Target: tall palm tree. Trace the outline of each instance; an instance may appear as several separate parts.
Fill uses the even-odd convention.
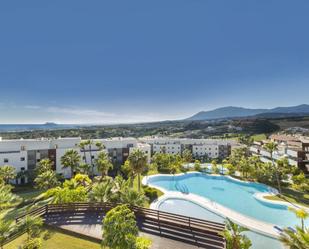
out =
[[[84,154],[83,158],[86,165],[87,164],[86,151],[86,149],[87,141],[84,140],[79,143],[79,147],[83,152],[83,156]]]
[[[101,151],[98,155],[98,158],[95,160],[98,171],[101,172],[102,179],[107,175],[108,171],[108,170],[113,168],[113,166],[108,155],[105,151]]]
[[[141,181],[140,176],[142,172],[146,169],[147,165],[147,158],[146,154],[142,151],[138,149],[136,149],[129,155],[128,159],[130,166],[135,174],[137,174],[138,178],[138,189],[140,193],[141,185]]]
[[[5,165],[0,167],[0,178],[2,178],[5,183],[8,184],[10,180],[12,180],[16,178],[16,174],[15,169],[13,166],[7,165]]]
[[[79,165],[80,161],[80,156],[78,152],[76,150],[70,149],[71,150],[67,150],[63,156],[61,158],[61,163],[63,166],[63,168],[70,168],[71,172],[71,177],[73,177],[75,171]]]
[[[106,147],[101,143],[103,142],[97,141],[95,144],[95,145],[100,152],[102,150]]]
[[[302,208],[294,209],[296,208],[289,208],[289,210],[293,212],[296,216],[298,218],[301,220],[301,227],[303,231],[305,228],[304,224],[305,218],[306,220],[309,216],[309,213],[305,212],[307,211]]]
[[[15,229],[14,230],[13,222],[11,221],[5,221],[4,219],[0,219],[0,248],[3,249],[4,244],[8,238],[12,235]]]
[[[279,192],[280,196],[282,192],[281,190],[281,186],[279,176],[278,170],[278,166],[275,166],[275,165],[273,157],[274,152],[278,150],[278,146],[277,144],[273,142],[269,142],[264,145],[265,150],[270,153],[271,160],[272,164],[272,166],[275,170],[276,179]]]
[[[299,227],[296,227],[296,231],[290,230],[292,229],[285,228],[279,239],[280,239],[280,241],[290,249],[308,249],[309,241],[309,229],[307,229],[305,228],[304,230]]]

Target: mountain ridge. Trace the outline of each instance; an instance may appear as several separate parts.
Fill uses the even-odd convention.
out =
[[[202,120],[221,119],[236,118],[258,116],[263,116],[263,114],[267,114],[268,117],[271,113],[284,115],[285,114],[309,114],[309,104],[302,104],[297,106],[285,107],[277,107],[269,109],[259,109],[239,107],[233,106],[229,106],[218,108],[208,111],[203,111],[199,112],[192,116],[185,120]]]

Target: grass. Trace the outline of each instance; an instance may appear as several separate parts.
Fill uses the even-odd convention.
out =
[[[100,249],[101,247],[99,243],[94,242],[81,238],[63,233],[56,229],[50,228],[43,229],[51,234],[50,238],[46,240],[41,240],[43,241],[43,245],[42,249],[53,249],[57,248],[66,249],[83,249],[87,248],[92,249]],[[20,245],[22,245],[26,238],[26,235],[24,234],[11,242],[3,247],[5,248],[3,249],[18,249]]]
[[[265,196],[264,198],[269,200],[273,200],[289,202],[291,203],[298,204],[308,207],[309,207],[309,194],[304,193],[293,190],[289,188],[283,188],[282,191],[282,197],[277,196],[279,195],[273,196]]]
[[[268,139],[267,138],[265,134],[255,134],[257,135],[252,135],[251,138],[255,141],[259,142],[260,141]]]

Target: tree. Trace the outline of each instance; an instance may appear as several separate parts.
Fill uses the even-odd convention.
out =
[[[79,143],[79,147],[83,153],[83,159],[85,163],[86,164],[87,164],[86,149],[86,147],[88,143],[86,140],[84,140]]]
[[[292,177],[293,182],[292,187],[293,189],[304,192],[309,192],[309,178],[308,180],[303,172],[301,172],[301,173]]]
[[[5,220],[1,218],[0,221],[0,248],[3,249],[4,244],[8,238],[12,235],[15,229],[14,230],[13,222],[9,220],[10,221],[5,221]]]
[[[134,213],[129,209],[127,205],[120,205],[110,210],[106,215],[104,219],[102,228],[103,232],[103,236],[104,238],[102,242],[102,246],[114,249],[147,249],[151,246],[151,242],[144,238],[138,236],[138,230]]]
[[[27,240],[28,242],[31,238],[35,238],[39,236],[41,229],[41,228],[43,225],[43,221],[41,217],[35,217],[28,215],[22,220],[20,227],[20,228],[26,232],[27,236]]]
[[[211,165],[212,163],[212,173],[215,174],[219,174],[220,173],[220,169],[218,168],[216,160],[212,160]]]
[[[242,234],[244,232],[249,230],[236,224],[231,221],[232,220],[227,219],[226,223],[226,227],[222,234],[226,240],[226,248],[229,249],[246,249],[250,248],[252,244],[248,237],[247,236]]]
[[[71,172],[71,177],[75,176],[74,175],[74,173],[78,167],[80,162],[80,156],[76,150],[70,149],[71,150],[67,150],[63,156],[61,158],[61,163],[63,166],[63,168],[70,168]]]
[[[92,151],[92,147],[94,144],[93,140],[86,140],[85,143],[86,146],[88,146],[89,153],[90,157],[90,161],[91,171],[92,177],[94,174],[94,169],[93,158]]]
[[[12,180],[16,178],[16,174],[15,169],[13,166],[7,165],[5,165],[0,167],[0,178],[2,178],[6,185],[7,184],[8,184],[10,180]]]
[[[122,191],[120,199],[120,202],[126,204],[133,206],[144,206],[145,202],[147,201],[147,197],[142,193],[135,190],[131,188],[125,188],[124,191]]]
[[[113,193],[112,192],[112,184],[111,180],[107,181],[109,180],[94,184],[90,193],[89,192],[89,197],[91,201],[98,202],[102,203],[111,201]]]
[[[275,168],[276,172],[275,170],[277,184],[279,192],[280,196],[282,192],[281,189],[280,179],[279,178],[278,167],[276,166],[275,165],[273,157],[274,152],[278,150],[278,146],[277,144],[273,142],[269,142],[264,145],[264,149],[268,152],[270,153],[270,154],[272,165]]]
[[[301,229],[301,228],[297,226],[296,228],[296,232],[290,229],[286,228],[283,231],[280,236],[280,241],[289,248],[292,249],[308,249],[309,241],[309,229]]]
[[[57,176],[55,172],[51,170],[49,170],[47,171],[42,173],[37,176],[34,181],[37,189],[45,190],[56,187],[60,185],[60,183],[58,180]]]
[[[302,208],[297,208],[299,209],[291,208],[290,206],[289,210],[293,212],[295,215],[295,216],[301,220],[301,229],[304,230],[305,228],[304,224],[305,218],[306,220],[309,216],[309,215],[306,211],[306,210]]]
[[[185,163],[189,163],[192,162],[192,153],[189,149],[185,149],[182,153],[182,158]]]
[[[34,238],[27,240],[21,248],[22,249],[41,249],[42,247],[42,239],[40,238]]]
[[[137,175],[138,179],[138,189],[140,193],[141,185],[141,181],[140,176],[147,166],[147,157],[144,152],[138,149],[136,149],[129,155],[128,160],[133,172]]]
[[[20,200],[20,198],[16,195],[11,192],[12,187],[9,185],[0,185],[0,211],[8,208],[12,206],[14,206],[14,204],[18,204],[18,203]]]
[[[69,203],[80,202],[85,202],[87,199],[87,192],[85,188],[86,187],[79,186],[77,188],[71,189],[66,187],[62,188],[58,187],[51,189],[50,189],[46,192],[46,196],[47,198],[52,197],[52,198],[51,202],[57,204]]]
[[[199,172],[200,170],[201,172],[201,164],[199,160],[195,160],[194,166],[194,170]]]
[[[80,165],[78,167],[78,172],[80,172],[80,173],[89,175],[91,171],[91,166],[89,164],[85,163],[80,163]]]
[[[43,173],[48,171],[52,171],[53,163],[50,159],[43,159],[37,164],[36,171],[37,175],[39,175]]]
[[[98,158],[95,160],[98,171],[101,172],[102,180],[108,174],[108,170],[112,169],[113,167],[113,166],[107,153],[103,151],[102,151],[98,154]]]

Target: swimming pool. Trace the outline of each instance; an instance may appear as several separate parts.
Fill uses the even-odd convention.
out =
[[[212,212],[211,212],[204,208],[187,200],[183,200],[175,198],[168,198],[158,206],[159,210],[182,215],[188,215],[189,212],[192,217],[223,223],[225,219],[221,217]],[[263,249],[267,248],[276,249],[281,249],[283,248],[280,242],[278,240],[253,232],[249,231],[244,233],[251,239],[252,245],[251,249]]]
[[[268,193],[272,191],[271,188],[263,184],[240,181],[226,176],[216,176],[199,173],[189,173],[175,176],[169,175],[160,175],[152,176],[147,179],[147,184],[161,189],[165,191],[175,191],[194,194],[203,197],[239,213],[257,220],[285,227],[299,225],[299,221],[292,212],[289,211],[287,205],[267,202],[259,199],[254,195],[261,193]]]

